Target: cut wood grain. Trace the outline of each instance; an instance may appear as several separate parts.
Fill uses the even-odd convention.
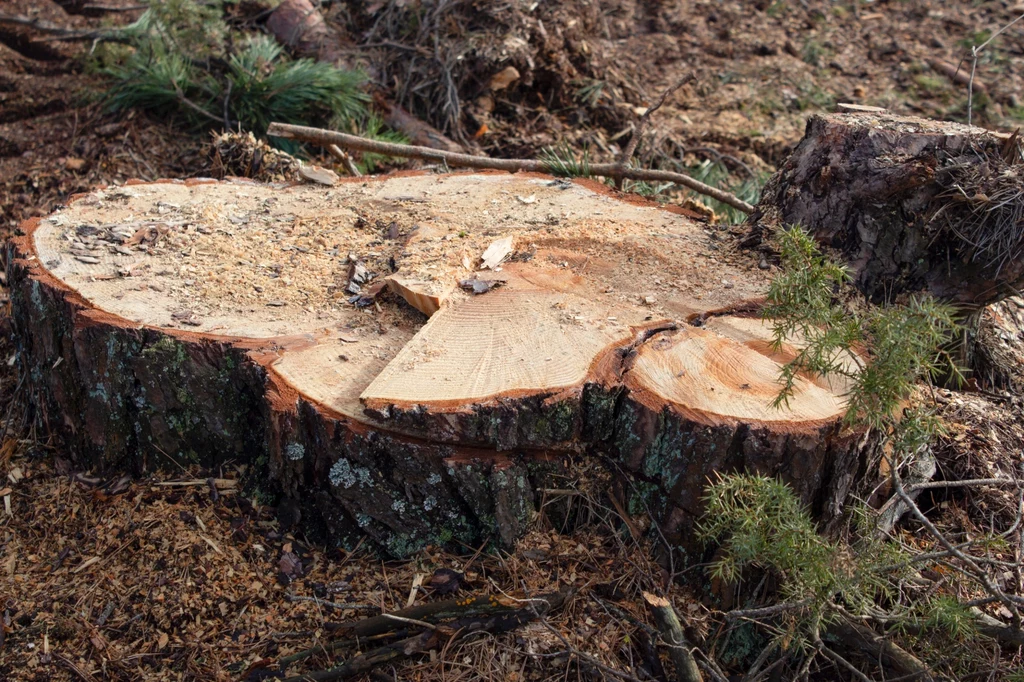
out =
[[[550,488],[572,459],[600,452],[645,481],[648,498],[623,502],[656,508],[669,538],[687,543],[708,476],[722,468],[745,468],[784,477],[817,512],[837,515],[861,458],[859,439],[842,430],[843,390],[824,379],[800,379],[788,410],[770,408],[781,364],[793,354],[771,352],[770,329],[755,316],[769,280],[750,255],[723,246],[716,232],[684,215],[592,182],[567,182],[542,175],[489,173],[340,179],[336,185],[271,186],[245,182],[163,182],[95,190],[47,218],[31,220],[9,247],[13,318],[41,413],[85,466],[143,471],[172,461],[215,466],[229,459],[250,465],[240,487],[293,498],[305,520],[342,545],[368,537],[380,551],[399,557],[427,544],[455,539],[478,546],[488,535],[508,544],[524,531],[534,512],[534,488]],[[484,283],[485,294],[459,287],[464,280]]]

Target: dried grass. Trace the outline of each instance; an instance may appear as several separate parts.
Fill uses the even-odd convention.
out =
[[[997,277],[1005,265],[1024,256],[1024,155],[1019,138],[1015,135],[1008,139],[1002,148],[975,148],[972,155],[957,160],[936,172],[936,180],[942,190],[935,200],[937,206],[930,220],[933,244],[950,235],[957,246],[957,256],[968,262],[996,268]]]

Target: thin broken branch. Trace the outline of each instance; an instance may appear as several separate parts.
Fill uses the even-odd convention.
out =
[[[123,30],[118,29],[84,30],[77,30],[57,25],[37,18],[33,18],[20,15],[0,14],[0,24],[9,24],[26,26],[34,30],[49,34],[53,39],[63,41],[76,41],[99,40],[111,42],[129,42]]]
[[[643,596],[664,639],[670,647],[669,654],[675,666],[676,677],[679,682],[704,682],[692,652],[692,648],[686,638],[676,613],[669,600],[644,591]]]
[[[917,658],[885,637],[864,626],[842,619],[828,627],[828,634],[834,637],[844,648],[859,652],[893,670],[907,680],[933,680],[932,675],[927,665]]]
[[[312,672],[286,678],[283,682],[328,682],[345,679],[371,672],[380,665],[430,651],[442,650],[453,642],[475,633],[485,632],[491,634],[507,632],[538,618],[561,606],[569,594],[569,590],[561,590],[530,601],[526,607],[502,604],[492,597],[485,597],[472,600],[454,600],[438,603],[447,605],[433,614],[446,613],[462,616],[441,625],[432,625],[403,617],[379,616],[352,624],[352,632],[365,632],[377,629],[382,621],[394,625],[396,621],[420,625],[429,628],[419,634],[390,643],[356,656],[344,663],[329,669]],[[468,615],[482,599],[497,606],[489,613]],[[412,608],[395,613],[415,612]],[[449,604],[462,601],[453,608]]]
[[[684,85],[696,79],[695,75],[691,73],[685,76],[674,85],[664,91],[656,102],[648,108],[640,117],[628,144],[618,160],[618,166],[620,173],[616,178],[616,187],[620,188],[623,177],[622,172],[626,170],[649,123],[650,116],[662,106],[667,98]]]
[[[550,169],[544,161],[533,159],[493,159],[488,157],[444,151],[425,147],[383,142],[349,134],[315,128],[273,122],[268,129],[268,135],[318,144],[324,146],[333,144],[356,151],[377,153],[399,158],[414,158],[442,162],[451,167],[460,167],[501,170],[511,172],[532,172],[549,173]],[[617,163],[590,164],[589,169],[592,175],[607,177],[620,177],[633,180],[671,182],[713,198],[748,214],[753,212],[754,207],[732,194],[706,184],[684,174],[670,171],[623,168]]]
[[[354,177],[359,177],[363,175],[356,166],[350,155],[334,144],[331,144],[326,147],[329,153],[338,160],[349,174]]]

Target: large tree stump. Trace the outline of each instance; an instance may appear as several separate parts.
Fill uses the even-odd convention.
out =
[[[80,464],[140,472],[171,463],[246,464],[251,485],[299,504],[306,527],[324,530],[335,543],[350,544],[365,536],[388,554],[403,555],[430,542],[516,539],[534,512],[535,492],[575,460],[596,456],[628,475],[627,503],[651,509],[671,539],[686,543],[708,478],[718,471],[745,469],[783,477],[818,514],[835,516],[861,464],[857,437],[841,429],[842,387],[802,378],[788,410],[772,409],[780,365],[792,350],[773,356],[757,308],[768,278],[746,254],[727,249],[715,230],[682,213],[612,192],[602,185],[526,174],[406,175],[321,186],[272,186],[240,181],[156,182],[93,191],[45,219],[28,221],[9,247],[9,280],[21,365],[42,421],[63,437]]]
[[[808,121],[805,136],[766,187],[753,219],[755,243],[764,231],[783,225],[802,225],[821,243],[837,250],[851,266],[857,286],[875,301],[889,300],[903,292],[927,291],[964,309],[977,309],[1018,292],[1024,285],[1024,172],[1019,138],[961,124],[874,113],[816,115]]]

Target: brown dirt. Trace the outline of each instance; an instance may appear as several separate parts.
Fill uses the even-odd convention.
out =
[[[419,3],[370,3],[376,14],[334,12],[334,22],[353,35],[387,42],[354,56],[384,82],[397,84],[398,102],[455,137],[473,137],[493,155],[527,154],[567,139],[577,145],[586,143],[597,157],[612,156],[627,139],[637,112],[690,71],[698,78],[678,91],[654,119],[654,138],[647,144],[648,164],[690,164],[702,158],[718,158],[712,150],[736,156],[755,168],[776,165],[799,137],[808,113],[829,109],[838,101],[887,107],[898,113],[964,120],[967,91],[927,64],[934,58],[957,66],[968,50],[1015,16],[1014,11],[991,3],[911,1],[864,4],[784,1],[732,2],[681,0],[579,0],[557,3],[447,3],[445,11],[425,12]],[[1021,37],[1010,31],[986,49],[978,67],[977,80],[990,86],[991,98],[975,101],[975,122],[1013,130],[1021,122]],[[520,78],[499,91],[490,87],[509,66]],[[434,26],[445,39],[435,48],[430,30],[408,28],[414,16],[426,27]],[[463,116],[455,117],[449,82],[457,84]],[[412,49],[435,59],[408,59]]]
[[[11,512],[0,511],[0,678],[7,680],[224,680],[245,678],[249,667],[320,641],[325,622],[344,618],[327,607],[287,601],[287,593],[392,609],[404,606],[415,575],[444,567],[467,571],[474,592],[544,591],[559,581],[588,587],[554,620],[555,629],[605,664],[630,671],[637,659],[646,613],[638,607],[640,591],[664,585],[665,574],[649,562],[650,547],[633,544],[619,521],[595,531],[558,532],[549,526],[527,537],[513,556],[452,556],[428,549],[414,561],[390,567],[365,554],[328,552],[290,534],[288,515],[228,492],[213,500],[208,487],[160,487],[148,481],[97,480],[76,470],[29,425],[34,420],[18,391],[7,316],[0,316],[0,384],[5,420],[0,426],[0,488],[11,487]],[[464,113],[450,120],[398,70],[409,48],[368,48],[361,59],[396,85],[396,100],[450,133],[452,120],[487,153],[524,156],[562,140],[588,145],[596,157],[611,158],[627,137],[637,111],[691,69],[699,75],[658,113],[643,152],[646,165],[686,165],[722,155],[742,180],[741,162],[756,170],[773,168],[799,138],[807,115],[844,101],[883,106],[904,113],[964,120],[966,91],[927,65],[934,57],[957,65],[969,44],[1013,18],[1007,3],[921,1],[849,3],[579,0],[536,4],[530,13],[489,2],[445,20],[446,29],[466,42],[446,41],[443,63],[457,85]],[[131,179],[208,175],[205,139],[142,116],[111,117],[92,99],[102,82],[84,71],[80,58],[88,45],[31,42],[23,29],[0,29],[0,235],[25,218],[48,214],[75,193]],[[561,679],[578,671],[553,654],[565,646],[540,625],[516,634],[478,641],[400,670],[401,679]],[[939,452],[948,476],[989,476],[1005,469],[1007,449],[1019,450],[1021,406],[1012,399],[980,393],[944,393],[952,429]],[[1010,131],[1024,120],[1024,41],[1015,29],[989,48],[977,72],[992,94],[976,103],[976,122]],[[975,532],[970,519],[1010,513],[1012,500],[950,490],[934,497],[945,527]],[[111,17],[84,16],[79,1],[3,0],[0,12],[34,14],[65,26],[96,27]],[[350,17],[334,2],[332,20],[363,36],[375,18],[364,13],[383,3],[361,3]],[[587,497],[553,490],[551,506],[581,505],[587,518],[616,518]],[[704,607],[671,587],[696,634],[706,634]],[[490,77],[512,65],[521,77],[506,89],[489,93]],[[235,476],[237,470],[168,472],[164,480]],[[418,9],[416,1],[392,3],[396,18]],[[297,579],[277,575],[294,564],[290,552],[304,565]],[[130,21],[137,12],[116,13],[113,21]],[[415,46],[430,37],[398,36]],[[105,0],[105,4],[132,5],[134,0]],[[608,610],[595,596],[627,612]]]
[[[898,113],[964,120],[966,111],[965,88],[927,66],[930,58],[958,65],[967,48],[1012,18],[1011,10],[990,3],[880,2],[852,11],[853,4],[769,2],[580,1],[536,4],[531,12],[512,4],[452,2],[432,21],[443,28],[440,59],[408,59],[409,50],[432,41],[430,31],[408,32],[409,17],[425,12],[419,2],[371,3],[349,10],[334,2],[327,18],[370,47],[354,47],[352,60],[394,87],[397,101],[448,132],[470,140],[492,155],[529,155],[561,141],[588,146],[594,158],[612,158],[631,131],[637,112],[686,73],[695,72],[698,80],[682,88],[655,117],[651,139],[640,149],[646,166],[689,166],[703,159],[722,159],[743,180],[743,163],[753,170],[772,169],[799,138],[807,115],[843,101],[888,107]],[[103,85],[76,60],[89,45],[31,42],[23,29],[2,29],[0,36],[0,206],[5,229],[27,216],[47,213],[76,191],[129,178],[192,177],[209,172],[203,139],[140,116],[115,118],[90,101]],[[1024,66],[1017,57],[1024,48],[1019,32],[1009,31],[987,48],[977,73],[992,95],[975,101],[976,122],[1011,131],[1024,120]],[[88,28],[137,18],[137,11],[99,17],[77,14],[86,3],[18,0],[5,0],[3,12],[32,14],[61,25]],[[433,89],[449,79],[457,87],[460,115],[453,119]],[[491,77],[512,65],[521,77],[499,92],[490,90]],[[131,5],[133,0],[117,0],[106,5]]]

